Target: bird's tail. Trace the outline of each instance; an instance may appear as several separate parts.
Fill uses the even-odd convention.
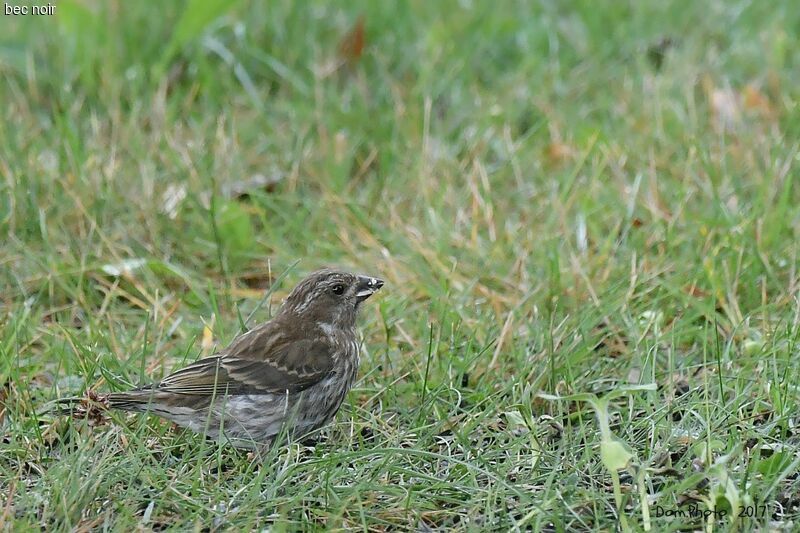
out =
[[[153,391],[148,387],[137,389],[124,392],[111,393],[106,395],[106,401],[111,408],[129,411],[146,411],[148,407],[153,401]]]
[[[100,417],[110,409],[117,409],[131,411],[143,411],[151,400],[151,394],[141,389],[124,392],[100,394],[93,391],[88,391],[85,397],[71,397],[59,399],[52,403],[50,408],[45,413],[57,416],[71,416],[75,418],[95,418]]]

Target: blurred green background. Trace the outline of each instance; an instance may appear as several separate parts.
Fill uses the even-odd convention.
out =
[[[203,0],[143,2],[59,0],[55,16],[0,16],[0,488],[0,525],[9,529],[285,528],[602,530],[624,528],[702,527],[702,521],[652,517],[656,505],[672,509],[685,502],[730,512],[719,525],[790,530],[798,519],[798,248],[800,188],[797,183],[800,12],[793,2],[719,1],[685,2],[354,2],[343,4]],[[385,278],[386,288],[363,312],[364,354],[359,383],[327,437],[318,446],[273,450],[268,466],[150,418],[119,418],[103,429],[35,415],[43,403],[58,396],[127,387],[157,377],[232,339],[252,312],[252,323],[264,320],[294,282],[322,265],[339,265]],[[603,424],[631,451],[631,466],[618,472],[599,451],[609,445]],[[594,409],[584,396],[553,400],[579,392],[611,397],[610,410]],[[765,513],[736,519],[739,509],[765,504]]]

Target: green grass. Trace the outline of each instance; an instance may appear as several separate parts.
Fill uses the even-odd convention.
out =
[[[299,2],[60,2],[54,18],[0,16],[0,530],[216,529],[423,529],[644,530],[667,531],[682,528],[793,530],[800,522],[800,274],[799,104],[800,13],[792,2],[514,2],[357,2],[337,7]],[[150,417],[117,415],[103,427],[36,414],[55,397],[125,388],[160,376],[230,340],[248,315],[261,322],[304,273],[332,263],[383,277],[387,287],[365,307],[361,321],[365,349],[358,384],[319,444],[273,449],[263,462]],[[729,513],[717,519],[657,516],[684,502]],[[363,54],[339,50],[361,15],[365,29]],[[757,517],[735,518],[736,508],[762,504]]]

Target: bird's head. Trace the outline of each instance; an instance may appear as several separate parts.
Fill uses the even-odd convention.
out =
[[[319,327],[353,328],[360,304],[381,288],[385,282],[377,278],[333,270],[320,270],[308,276],[295,287],[287,297],[281,310],[283,315],[311,322]]]

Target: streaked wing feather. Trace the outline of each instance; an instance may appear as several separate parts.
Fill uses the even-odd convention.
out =
[[[159,391],[190,395],[243,394],[292,393],[302,391],[320,380],[331,371],[333,363],[330,347],[326,344],[318,341],[300,340],[273,347],[270,353],[244,352],[235,352],[202,359],[168,376],[153,388]],[[247,356],[260,357],[264,359],[248,358]]]

